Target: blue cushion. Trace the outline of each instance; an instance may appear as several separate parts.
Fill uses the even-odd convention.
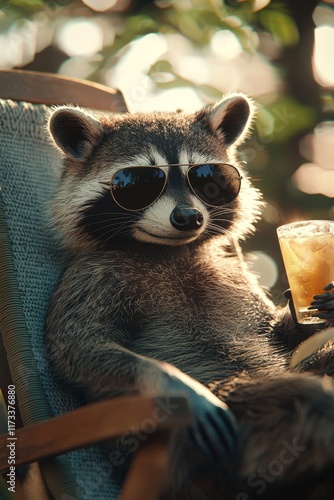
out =
[[[46,131],[46,106],[0,100],[0,172],[1,204],[3,211],[0,235],[3,246],[10,245],[10,252],[3,252],[6,267],[12,269],[6,278],[3,272],[2,289],[6,285],[8,292],[7,299],[2,306],[0,325],[18,395],[22,417],[25,425],[70,411],[78,406],[78,402],[73,395],[57,385],[52,378],[44,355],[43,340],[43,331],[48,302],[62,270],[62,255],[55,245],[49,225],[48,206],[61,171],[61,157],[51,143]],[[112,467],[101,446],[97,445],[75,451],[51,462],[46,460],[43,472],[55,498],[66,498],[65,491],[72,498],[92,500],[117,499],[119,492],[118,482],[112,472]],[[56,469],[67,478],[63,482],[56,479]]]

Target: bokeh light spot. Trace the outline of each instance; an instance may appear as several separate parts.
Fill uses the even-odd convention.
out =
[[[325,25],[315,28],[315,41],[313,57],[313,69],[315,78],[319,84],[325,87],[329,87],[334,85],[334,70],[333,59],[334,37],[334,27]]]
[[[301,191],[308,194],[321,194],[328,197],[334,197],[334,170],[327,170],[322,168],[318,165],[313,163],[305,163],[297,169],[292,178],[293,184]]]
[[[251,271],[255,273],[258,277],[258,281],[262,286],[270,288],[274,286],[277,280],[278,276],[278,271],[277,266],[274,260],[267,254],[263,252],[259,251],[252,251],[247,256],[248,265]]]
[[[328,170],[333,170],[334,146],[334,122],[329,121],[320,123],[314,130],[312,134],[307,134],[300,142],[300,151],[303,157],[310,162],[315,163]]]
[[[70,56],[91,55],[95,54],[103,48],[103,33],[101,27],[92,20],[77,18],[79,19],[74,19],[67,22],[62,26],[57,35],[57,41],[60,49]]]
[[[117,4],[117,0],[82,0],[84,4],[96,11],[102,12],[113,8]]]
[[[211,47],[215,55],[226,61],[234,59],[240,55],[242,51],[242,48],[237,38],[231,31],[225,30],[219,30],[212,36],[211,41]]]
[[[140,110],[145,112],[160,111],[174,111],[177,109],[187,112],[194,112],[202,107],[202,101],[194,89],[190,87],[177,87],[171,89],[155,93],[148,96],[141,104]]]

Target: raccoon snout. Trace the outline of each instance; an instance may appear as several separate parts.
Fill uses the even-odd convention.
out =
[[[178,230],[183,231],[197,230],[203,225],[204,219],[203,215],[200,210],[196,207],[188,204],[182,205],[177,205],[173,210],[170,216],[170,221],[174,228]]]

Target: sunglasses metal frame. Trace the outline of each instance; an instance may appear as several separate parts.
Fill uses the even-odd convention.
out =
[[[161,195],[164,191],[167,183],[168,177],[164,169],[171,167],[188,167],[186,174],[188,186],[196,197],[197,198],[206,205],[211,206],[216,208],[220,205],[213,205],[205,201],[201,198],[197,194],[191,184],[188,174],[192,167],[198,167],[206,165],[214,165],[218,166],[223,165],[232,168],[236,172],[236,176],[239,181],[239,187],[237,192],[234,198],[228,203],[224,204],[224,206],[228,205],[234,201],[239,194],[241,187],[241,181],[243,177],[235,166],[227,163],[217,162],[204,162],[202,163],[194,163],[155,165],[132,165],[124,167],[119,168],[113,175],[109,182],[103,183],[109,186],[110,192],[112,197],[114,201],[118,206],[124,210],[131,212],[138,212],[147,208],[153,204]],[[154,200],[145,206],[137,209],[130,209],[123,206],[117,201],[114,195],[112,182],[117,173],[123,170],[129,169],[130,168],[152,168],[161,169],[163,172],[165,177],[163,186],[159,194],[156,196]]]

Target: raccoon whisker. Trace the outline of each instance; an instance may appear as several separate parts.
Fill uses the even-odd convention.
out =
[[[215,224],[216,220],[218,222],[228,222],[232,219],[228,218],[220,217],[210,217],[212,218],[214,222],[211,223],[214,224]]]
[[[146,212],[148,215],[149,213],[152,218],[153,221],[153,219],[159,221],[159,215],[156,213],[154,211],[150,205],[148,208],[147,206]]]
[[[232,210],[234,209],[232,205],[230,204],[223,204],[221,205],[213,206],[211,207],[213,211],[217,211]]]
[[[91,234],[98,234],[101,230],[102,225],[106,235],[107,234],[114,235],[122,234],[120,233],[124,232],[125,234],[128,232],[128,228],[125,222],[132,220],[130,216],[122,217],[116,219],[112,221],[110,213],[104,213],[109,217],[104,220],[103,219],[103,214],[96,214],[94,215],[99,219],[85,223],[85,227],[90,229]],[[112,230],[115,229],[115,231]]]
[[[103,227],[103,228],[105,231],[105,232],[110,234],[115,235],[128,232],[127,228],[121,227],[117,227],[117,225],[112,224],[108,224]],[[99,228],[94,229],[94,227],[91,232],[93,233],[91,234],[97,233],[99,230]],[[113,228],[116,228],[115,232],[114,230],[113,232]]]
[[[106,219],[104,222],[106,225],[106,227],[118,226],[119,225],[119,221],[113,221]],[[86,225],[86,227],[91,227],[95,225],[100,225],[103,221],[101,218],[100,220],[88,222],[84,225]]]
[[[220,229],[220,230],[215,228],[211,228],[207,230],[208,233],[212,235],[216,234],[217,235],[224,235],[226,234],[224,230]]]
[[[221,226],[222,225],[212,224],[214,225],[209,225],[207,229],[212,232],[214,231],[216,234],[220,234],[224,235],[228,234],[232,236],[233,236],[233,234],[230,230],[226,228]]]
[[[92,231],[91,233],[94,237],[95,233],[97,237],[103,237],[103,241],[106,243],[110,242],[110,241],[116,237],[119,239],[124,238],[130,234],[126,231],[118,229],[118,230],[107,229],[102,232]]]
[[[215,226],[209,225],[206,229],[206,231],[210,233],[211,234],[222,234],[222,228],[218,227],[220,226]]]
[[[109,234],[109,236],[108,237],[106,232],[106,237],[105,242],[107,243],[113,239],[116,235],[118,238],[119,239],[124,238],[129,235],[129,231],[128,230],[124,230],[124,228],[120,228],[119,230],[114,232],[110,231]]]
[[[125,238],[125,234],[121,232],[117,233],[117,232],[115,233],[105,234],[105,241],[106,243],[112,240],[115,236],[116,234],[120,241],[124,236]]]
[[[208,232],[212,234],[227,235],[233,236],[233,233],[228,229],[222,227],[216,224],[211,223],[211,224],[208,225],[207,230]],[[227,222],[229,221],[224,221]]]
[[[91,214],[87,214],[83,213],[82,216],[83,217],[85,221],[91,219],[89,218],[93,218],[97,220],[93,222],[95,223],[96,222],[100,223],[102,219],[106,220],[111,221],[116,223],[120,221],[123,223],[124,222],[133,220],[133,215],[129,214],[128,213],[124,214],[121,213],[116,215],[109,212],[96,212]],[[92,222],[88,222],[89,224]]]
[[[121,228],[116,225],[117,226],[111,225],[104,225],[103,227],[99,226],[89,226],[90,230],[89,231],[92,236],[95,236],[95,234],[98,238],[101,234],[106,235],[113,235],[115,236],[122,233],[126,233],[128,232],[127,228],[121,227]],[[88,224],[86,227],[88,228]]]
[[[231,208],[227,208],[221,209],[222,208],[218,209],[213,209],[211,212],[212,217],[216,218],[216,216],[219,216],[230,215],[230,214],[235,212],[235,210]]]
[[[228,213],[223,213],[225,214],[219,213],[215,214],[211,213],[210,216],[210,218],[213,224],[217,223],[223,223],[231,221],[234,217],[232,212]]]
[[[213,218],[215,219],[208,224],[211,226],[218,227],[222,227],[216,222],[223,223],[227,223],[231,222],[231,219],[221,218]]]
[[[105,244],[112,240],[116,235],[119,240],[122,238],[126,238],[124,237],[128,236],[128,232],[123,228],[123,229],[116,230],[115,232],[111,230],[105,232],[104,237]]]
[[[90,214],[84,214],[85,219],[88,218],[93,217],[108,216],[114,218],[115,216],[115,214],[111,214],[110,212],[98,212],[100,213]],[[131,214],[125,213],[120,213],[118,214],[117,215],[117,219],[121,219],[121,218],[125,219],[127,218],[132,220],[133,216]]]

